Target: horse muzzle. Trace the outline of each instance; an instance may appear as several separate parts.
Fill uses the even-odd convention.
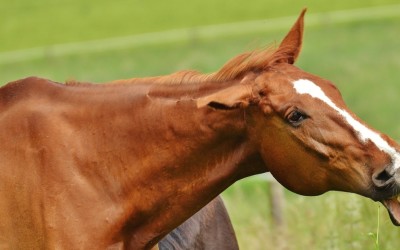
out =
[[[398,195],[396,196],[386,200],[381,201],[383,204],[387,209],[390,217],[393,224],[397,226],[400,226],[400,195]]]
[[[400,168],[393,170],[393,168],[387,168],[379,173],[373,174],[372,179],[373,184],[374,184],[378,194],[378,200],[387,208],[388,212],[393,224],[400,227]]]

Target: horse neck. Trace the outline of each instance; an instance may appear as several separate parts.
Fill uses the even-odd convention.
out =
[[[126,92],[135,91],[135,101],[112,105],[112,109],[101,109],[101,115],[106,116],[110,111],[118,122],[112,122],[112,127],[105,126],[101,130],[114,131],[107,134],[102,134],[102,139],[108,143],[96,143],[99,152],[112,152],[113,156],[100,155],[96,157],[108,161],[113,159],[109,169],[92,175],[105,180],[112,180],[120,184],[106,183],[102,189],[107,191],[109,196],[123,207],[123,212],[119,216],[118,223],[123,232],[129,231],[139,241],[131,240],[138,246],[144,242],[160,238],[193,214],[235,181],[259,170],[243,167],[252,163],[258,166],[260,161],[254,149],[247,140],[243,110],[218,111],[210,108],[197,109],[194,99],[214,89],[223,88],[214,84],[194,85],[150,85],[126,88]],[[130,112],[122,112],[116,117],[117,110],[129,110]],[[90,108],[93,114],[93,104]]]

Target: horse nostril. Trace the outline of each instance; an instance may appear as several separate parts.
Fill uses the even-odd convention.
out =
[[[393,175],[389,173],[387,169],[384,169],[383,171],[373,174],[372,179],[373,183],[379,188],[381,188],[385,187],[389,184],[394,181],[393,176]]]

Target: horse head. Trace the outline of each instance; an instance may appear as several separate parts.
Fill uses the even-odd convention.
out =
[[[219,71],[220,77],[228,76],[241,83],[198,100],[198,106],[210,106],[217,110],[242,109],[246,120],[248,136],[257,148],[267,170],[285,187],[299,194],[306,195],[318,195],[331,190],[335,190],[356,193],[381,202],[386,206],[394,224],[400,225],[400,203],[397,198],[400,191],[400,147],[395,141],[368,126],[351,111],[345,104],[338,89],[329,81],[301,70],[293,65],[299,55],[302,43],[304,10],[294,25],[275,51],[258,51],[244,54],[230,61]]]

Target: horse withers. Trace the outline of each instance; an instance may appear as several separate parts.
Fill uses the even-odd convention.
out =
[[[395,141],[366,125],[346,106],[337,88],[329,81],[301,70],[293,65],[301,51],[304,11],[276,50],[252,51],[235,57],[215,73],[206,75],[191,71],[180,72],[166,76],[117,81],[107,84],[62,84],[39,78],[31,77],[10,83],[0,89],[0,225],[0,246],[15,249],[102,249],[119,241],[136,249],[150,249],[167,234],[199,210],[230,185],[244,177],[268,171],[288,189],[303,195],[318,195],[331,190],[336,190],[356,193],[384,203],[394,223],[400,225],[400,204],[397,199],[400,188],[400,147]]]

